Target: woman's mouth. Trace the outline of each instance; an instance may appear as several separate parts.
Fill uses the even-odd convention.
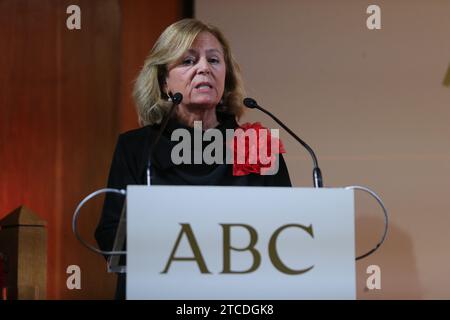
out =
[[[196,84],[194,88],[199,92],[208,92],[213,89],[213,86],[208,82],[201,82],[197,84]]]

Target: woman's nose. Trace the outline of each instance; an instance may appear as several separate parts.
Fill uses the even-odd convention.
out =
[[[200,74],[209,74],[210,72],[210,67],[208,63],[207,59],[203,58],[199,60],[198,64],[198,68],[197,72]]]

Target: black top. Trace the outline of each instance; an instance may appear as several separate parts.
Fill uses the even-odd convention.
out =
[[[180,142],[171,140],[172,132],[178,128],[188,129],[193,138],[194,129],[183,125],[171,119],[152,153],[151,170],[151,185],[205,185],[228,186],[292,186],[286,165],[282,155],[280,155],[279,171],[274,175],[268,175],[250,174],[242,176],[233,176],[233,164],[174,164],[171,159],[171,149]],[[144,127],[121,134],[118,139],[110,170],[107,188],[126,189],[127,185],[139,185],[146,184],[146,172],[149,153],[161,125],[153,125]],[[99,223],[95,232],[95,236],[101,250],[110,251],[113,246],[115,234],[119,220],[121,211],[125,198],[114,194],[107,194]],[[225,129],[234,129],[238,127],[234,115],[217,112],[217,116],[220,124],[215,128],[220,130],[225,138]],[[119,276],[118,296],[124,298],[124,276]]]

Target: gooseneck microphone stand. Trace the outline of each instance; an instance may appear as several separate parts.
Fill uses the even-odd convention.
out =
[[[297,141],[309,152],[312,158],[313,162],[313,182],[315,188],[323,188],[323,182],[322,175],[321,171],[319,167],[317,158],[312,148],[305,142],[301,139],[299,137],[274,115],[260,106],[258,104],[255,99],[249,98],[245,98],[243,101],[244,105],[252,109],[257,109],[268,115],[275,121],[285,130]]]
[[[269,116],[275,121],[293,137],[297,141],[309,152],[312,158],[313,162],[313,180],[315,188],[323,188],[323,181],[321,171],[318,164],[317,158],[314,152],[310,146],[300,138],[274,115],[260,106],[258,104],[254,99],[246,97],[243,101],[244,105],[249,108],[253,109],[257,109],[261,111]],[[378,203],[382,209],[384,216],[384,230],[381,238],[379,242],[370,250],[364,254],[356,257],[355,260],[359,260],[364,258],[374,253],[384,242],[387,234],[388,228],[388,215],[387,210],[382,201],[380,197],[373,191],[368,188],[361,186],[349,186],[344,189],[351,190],[357,190],[365,192],[371,195]]]

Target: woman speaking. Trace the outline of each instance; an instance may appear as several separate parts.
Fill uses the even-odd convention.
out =
[[[127,185],[149,184],[156,185],[205,185],[228,186],[291,186],[289,175],[282,155],[284,151],[280,141],[278,151],[268,148],[277,163],[278,170],[272,174],[264,174],[267,165],[258,158],[256,162],[232,163],[228,161],[204,162],[193,161],[197,154],[202,154],[208,143],[203,141],[198,151],[193,145],[189,157],[192,161],[174,161],[174,149],[179,142],[173,140],[173,131],[181,129],[194,137],[200,123],[201,134],[216,128],[225,138],[227,130],[264,129],[258,124],[237,124],[245,108],[242,101],[244,89],[238,64],[233,57],[228,42],[218,28],[193,19],[183,19],[169,26],[160,36],[147,58],[134,86],[134,96],[141,128],[124,133],[119,136],[111,165],[108,182],[108,188],[126,189]],[[107,251],[112,249],[117,228],[124,200],[109,194],[105,199],[103,210],[95,235],[101,249]],[[248,156],[256,149],[267,146],[267,142],[272,139],[270,135],[266,135],[266,141],[259,137],[252,142],[247,141],[245,145],[248,150],[243,152],[244,156]],[[119,274],[116,298],[123,300],[125,291],[125,275]],[[224,149],[228,146],[229,141],[223,139]],[[202,199],[191,199],[201,204]]]

